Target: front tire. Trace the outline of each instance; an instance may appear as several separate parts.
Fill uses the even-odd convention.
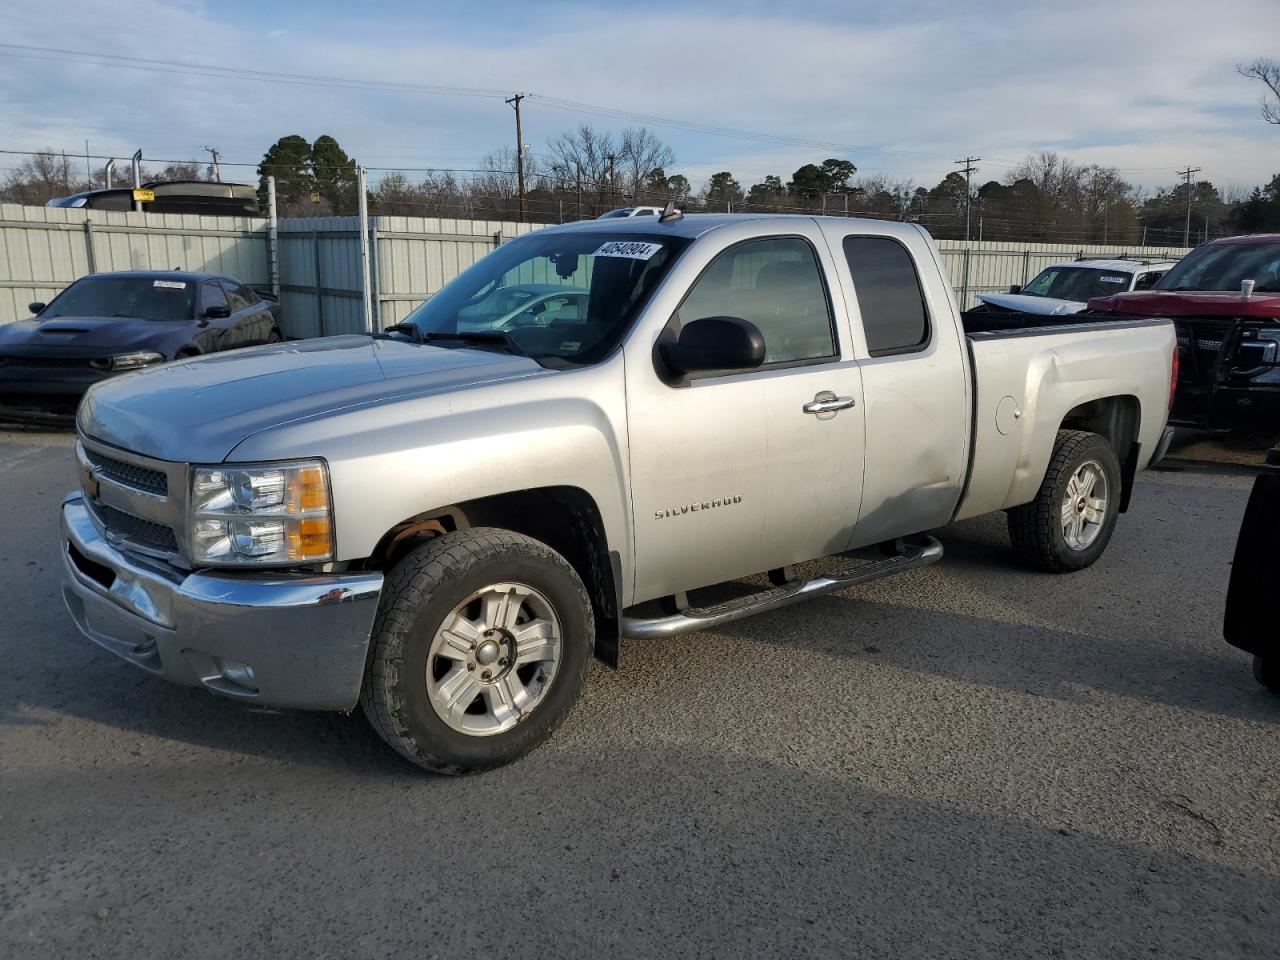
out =
[[[1007,511],[1007,521],[1011,544],[1016,554],[1030,565],[1049,572],[1060,573],[1076,571],[1092,565],[1105,551],[1117,523],[1121,493],[1121,472],[1117,457],[1109,442],[1098,434],[1081,431],[1060,431],[1046,474],[1034,501]]]
[[[454,774],[500,766],[521,757],[545,741],[566,717],[583,688],[595,640],[590,600],[578,574],[564,558],[539,541],[506,530],[475,528],[441,536],[407,554],[388,575],[373,631],[373,644],[361,695],[363,710],[378,733],[401,755],[432,772]]]

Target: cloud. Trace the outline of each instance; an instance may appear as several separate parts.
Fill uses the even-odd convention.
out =
[[[87,0],[65,0],[56,46],[183,61],[231,63],[268,70],[536,92],[628,111],[842,144],[861,169],[935,184],[961,155],[986,157],[981,176],[997,178],[1027,152],[1055,148],[1079,160],[1119,166],[1138,183],[1163,184],[1188,162],[1220,182],[1262,183],[1280,168],[1280,133],[1256,120],[1259,90],[1235,74],[1234,63],[1260,55],[1280,30],[1280,5],[1273,0],[1236,0],[1230,16],[1206,14],[1202,2],[948,3],[813,3],[802,17],[764,2],[649,4],[639,9],[580,4],[413,5],[377,15],[346,6],[270,7],[215,14],[202,3],[137,0],[126,20]],[[483,154],[512,140],[511,113],[500,99],[442,97],[214,79],[190,71],[165,74],[0,57],[0,139],[28,150],[49,145],[79,150],[86,136],[110,152],[186,157],[212,142],[233,160],[254,161],[284,133],[331,134],[364,163],[377,166],[474,166]],[[835,151],[766,144],[655,126],[674,147],[692,180],[726,168],[748,183],[769,172],[782,175]],[[626,122],[556,109],[535,99],[527,103],[525,139],[536,145],[579,121],[617,129]],[[8,17],[10,42],[53,45],[42,18]]]

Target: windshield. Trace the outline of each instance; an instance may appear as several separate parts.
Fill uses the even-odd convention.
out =
[[[156,321],[192,320],[194,313],[194,284],[185,280],[149,277],[100,275],[82,278],[64,291],[39,314],[41,319],[77,317],[99,317],[140,319]]]
[[[1084,302],[1094,297],[1105,296],[1128,291],[1132,274],[1102,269],[1068,266],[1054,266],[1044,270],[1020,291],[1027,295]]]
[[[558,363],[596,363],[612,351],[678,255],[689,243],[683,238],[602,231],[584,232],[547,232],[530,234],[506,244],[467,270],[410,314],[406,320],[426,341],[446,344],[453,338],[463,345],[492,347]]]
[[[1219,244],[1202,246],[1190,253],[1169,271],[1156,286],[1156,290],[1175,291],[1239,291],[1244,280],[1253,279],[1257,291],[1280,292],[1280,242],[1252,244]]]

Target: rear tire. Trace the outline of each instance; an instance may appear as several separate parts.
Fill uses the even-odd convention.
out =
[[[1060,430],[1048,469],[1034,501],[1007,511],[1009,536],[1014,552],[1034,568],[1056,573],[1072,572],[1092,565],[1105,551],[1117,523],[1121,493],[1121,470],[1116,454],[1106,439],[1093,432]]]
[[[408,553],[387,576],[373,630],[373,643],[361,694],[363,710],[376,731],[401,755],[432,772],[454,774],[500,766],[521,757],[545,741],[566,717],[583,688],[594,645],[594,624],[589,597],[573,566],[545,544],[504,529],[474,528],[443,535]]]
[[[1274,655],[1267,657],[1255,655],[1253,662],[1253,670],[1254,676],[1258,683],[1271,692],[1280,695],[1280,657]]]

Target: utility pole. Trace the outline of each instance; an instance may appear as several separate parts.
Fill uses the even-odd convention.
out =
[[[201,148],[211,155],[211,169],[214,181],[220,183],[220,151],[217,147],[205,146]]]
[[[525,178],[524,167],[524,145],[522,133],[521,102],[527,96],[522,94],[515,94],[504,102],[513,106],[515,114],[517,147],[516,151],[520,221],[523,223],[528,222]]]
[[[970,241],[971,237],[970,225],[971,221],[971,174],[976,169],[974,165],[982,158],[967,157],[962,160],[955,161],[955,165],[963,165],[966,185],[965,206],[966,228],[965,239]]]
[[[609,185],[610,207],[616,206],[616,192],[614,174],[614,166],[616,159],[616,155],[610,154],[605,156],[608,163],[608,175]]]
[[[1185,177],[1186,195],[1186,217],[1184,233],[1184,247],[1189,246],[1192,203],[1192,183],[1191,179],[1192,175],[1201,171],[1201,168],[1193,168],[1189,167],[1184,170],[1175,172],[1180,176]]]

